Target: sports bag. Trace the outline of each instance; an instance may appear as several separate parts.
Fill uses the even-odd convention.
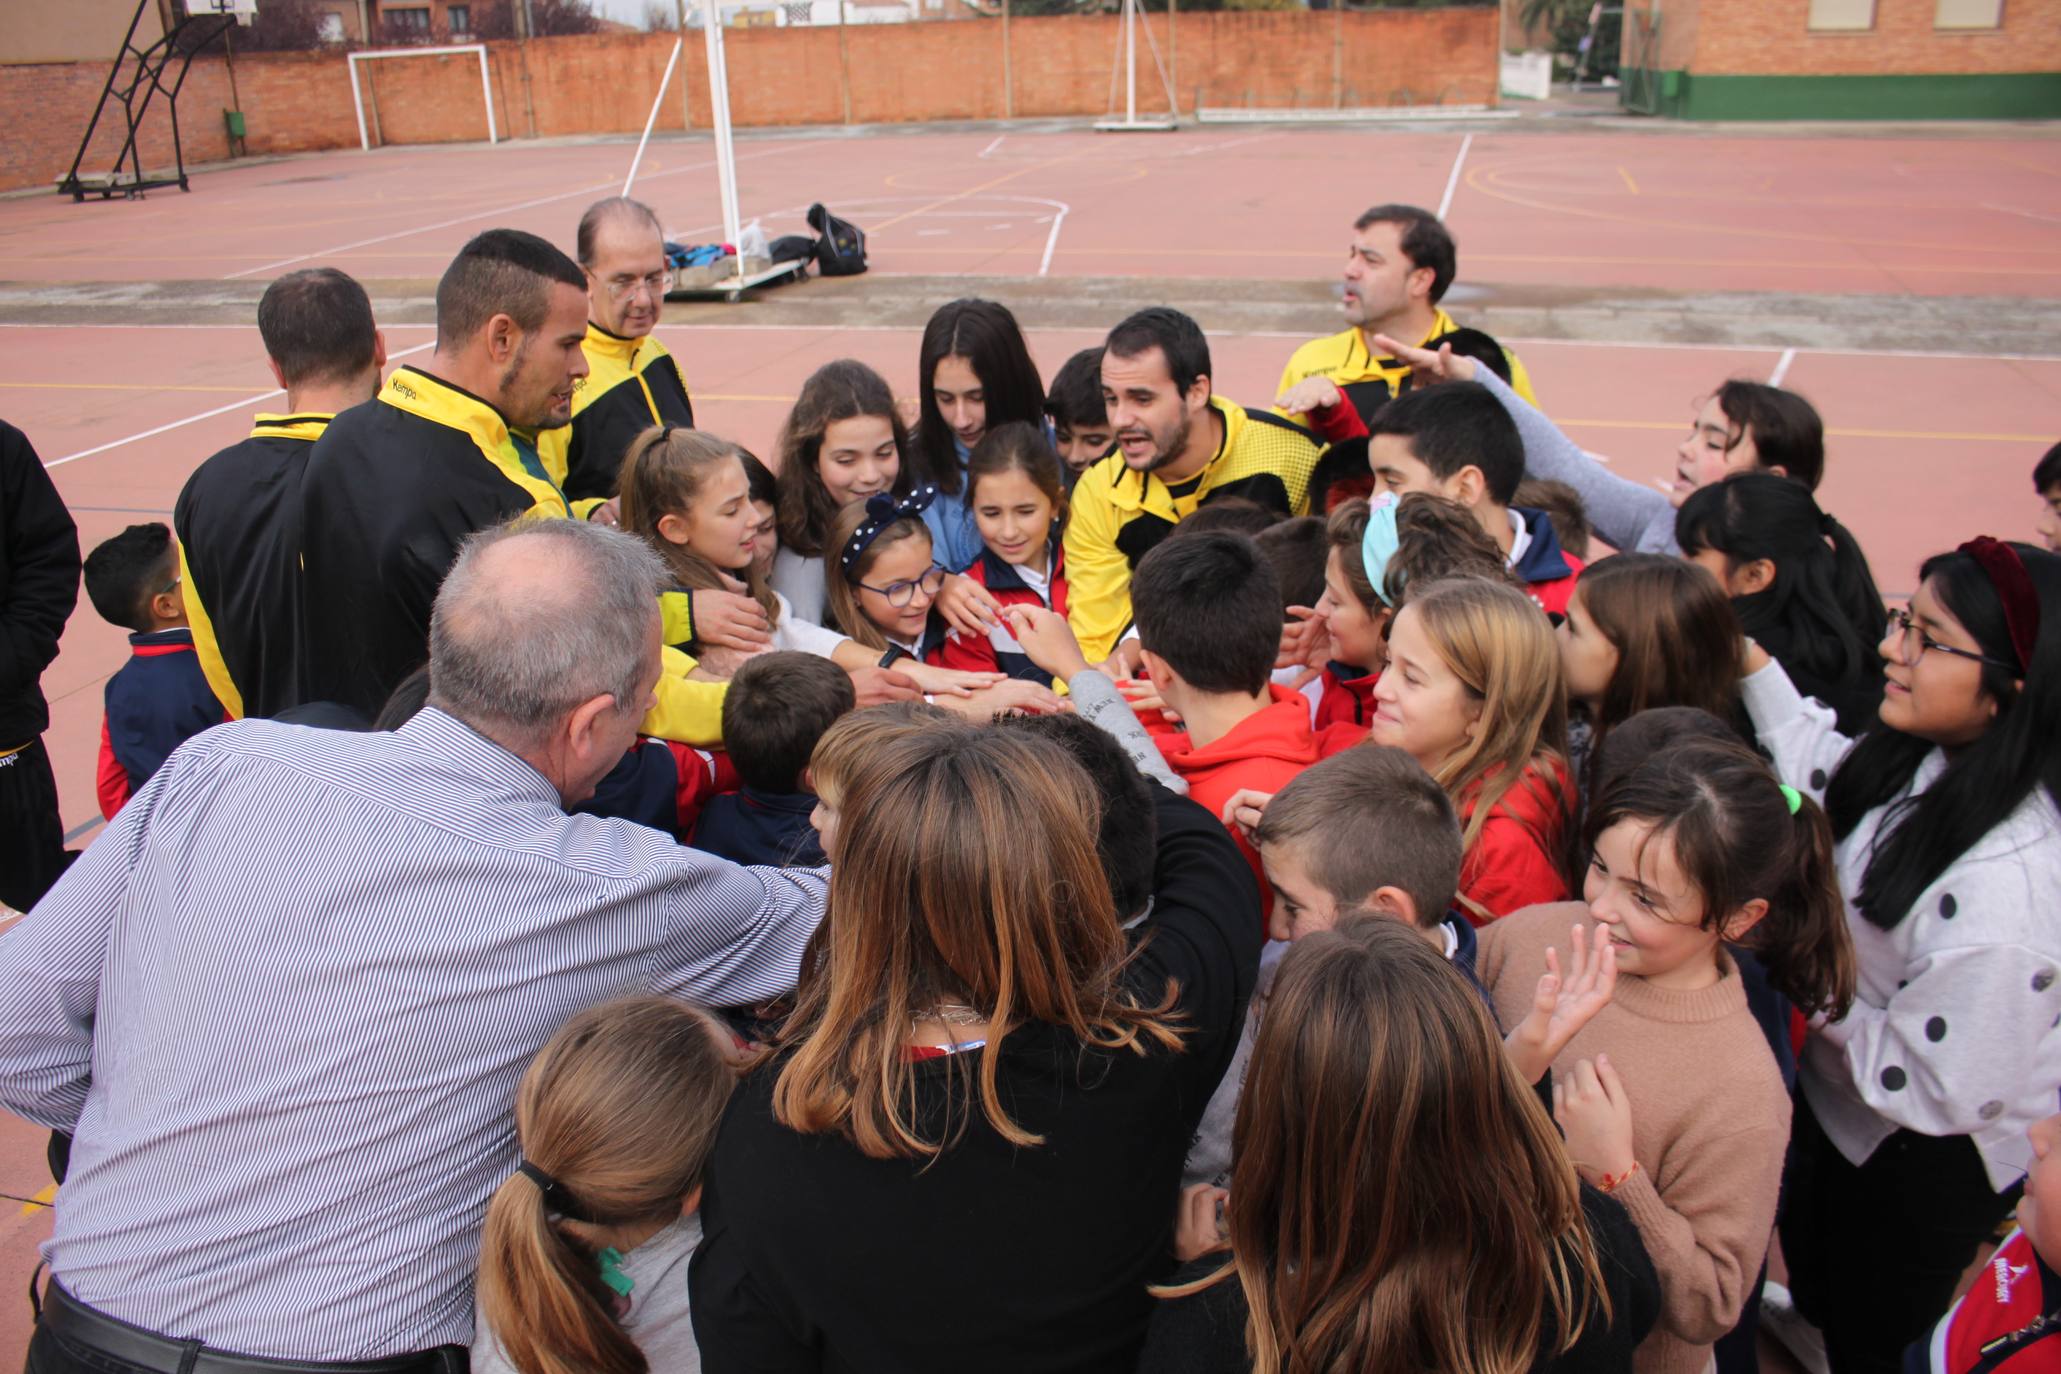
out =
[[[824,205],[817,203],[808,208],[806,221],[819,235],[816,251],[817,268],[824,277],[861,274],[867,270],[865,235],[857,226],[830,214]]]

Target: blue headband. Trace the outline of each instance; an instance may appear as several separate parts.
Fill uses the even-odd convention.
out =
[[[1393,608],[1394,602],[1386,589],[1385,576],[1387,567],[1397,551],[1399,543],[1396,519],[1397,497],[1391,492],[1384,492],[1370,500],[1368,521],[1361,544],[1361,553],[1364,570],[1376,595],[1384,604]]]
[[[909,518],[919,518],[939,494],[936,486],[926,485],[898,502],[890,493],[876,493],[867,499],[865,510],[867,519],[853,532],[840,554],[840,567],[848,572],[855,562],[884,530],[898,521]]]

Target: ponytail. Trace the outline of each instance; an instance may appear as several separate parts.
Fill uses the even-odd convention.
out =
[[[641,995],[603,1003],[570,1019],[538,1054],[521,1081],[515,1106],[516,1129],[528,1164],[498,1187],[485,1214],[477,1288],[479,1315],[519,1374],[647,1374],[647,1357],[614,1317],[613,1295],[602,1283],[595,1255],[613,1227],[678,1217],[684,1200],[699,1187],[735,1077],[724,1033],[706,1014],[668,998]],[[552,1181],[548,1198],[538,1174]]]
[[[1831,826],[1822,811],[1800,793],[1779,784],[1764,762],[1743,744],[1693,738],[1667,747],[1624,769],[1600,792],[1583,825],[1584,842],[1592,849],[1597,836],[1622,820],[1644,821],[1669,839],[1677,866],[1703,899],[1703,927],[1716,931],[1730,914],[1757,898],[1767,903],[1767,914],[1739,941],[1764,964],[1771,985],[1807,1014],[1822,1012],[1835,1019],[1844,1014],[1855,994],[1856,964],[1835,868]]]

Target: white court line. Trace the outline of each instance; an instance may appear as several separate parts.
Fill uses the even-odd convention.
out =
[[[1054,217],[1041,260],[1037,275],[1042,278],[1047,276],[1063,224],[1071,208],[1063,204]]]
[[[2061,223],[2061,217],[2053,216],[2007,206],[1990,203],[1983,203],[1981,207],[2052,223]]]
[[[986,159],[1003,143],[1008,135],[1004,134],[998,136],[978,154],[979,158]]]
[[[1499,335],[1500,342],[1525,346],[1742,353],[1777,352],[1776,345],[1595,340]],[[1793,351],[1814,356],[2000,362],[2061,363],[2061,354],[1955,352],[1884,349],[1877,350],[1810,347]],[[867,332],[899,333],[920,331],[920,326],[861,324],[783,324],[672,322],[659,325],[664,330],[832,333]],[[256,330],[256,324],[107,323],[0,322],[0,329],[145,330]],[[1315,336],[1314,331],[1248,330],[1208,331],[1221,338],[1270,338],[1307,340]],[[1107,329],[1084,326],[1035,326],[1034,333],[1076,333],[1101,337]],[[381,324],[382,330],[434,328],[430,323]],[[890,279],[918,274],[875,271],[868,275]]]
[[[389,241],[569,199],[614,187],[612,180],[587,184],[564,192],[467,214],[433,223],[387,233],[298,255],[226,275],[222,280],[234,280],[317,258],[327,257]],[[709,160],[649,174],[646,181],[714,167],[717,162]],[[738,161],[775,156],[813,146],[815,141],[740,157]]]
[[[1456,192],[1464,164],[1474,136],[1471,132],[1465,135],[1454,162],[1436,213],[1437,217],[1442,220],[1446,217]]]
[[[285,394],[284,388],[275,388],[178,420],[43,463],[47,470],[242,408],[252,406]],[[389,362],[435,347],[433,340],[388,355]]]
[[[1787,348],[1782,353],[1769,377],[1767,385],[1771,387],[1780,387],[1796,357],[1798,350],[1794,348]]]

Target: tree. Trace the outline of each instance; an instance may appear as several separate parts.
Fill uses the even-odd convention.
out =
[[[237,51],[276,51],[311,50],[328,46],[322,31],[322,22],[327,11],[316,7],[311,0],[265,0],[250,23],[236,28],[232,40]]]
[[[593,12],[590,0],[527,0],[531,36],[540,37],[587,34],[599,31],[602,23]],[[478,4],[476,0],[472,32],[475,40],[497,40],[518,37],[519,29],[515,6],[523,4],[525,0],[501,0],[489,5]]]
[[[672,0],[646,0],[643,11],[642,26],[647,33],[675,32],[678,27],[678,12]]]

